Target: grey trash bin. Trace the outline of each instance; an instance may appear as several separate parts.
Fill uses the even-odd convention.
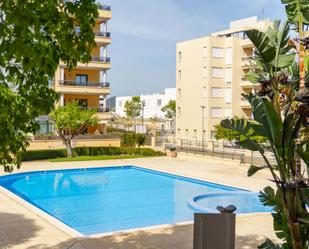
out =
[[[220,211],[224,213],[216,214],[195,213],[194,217],[194,236],[193,249],[235,249],[235,214],[233,213],[224,212],[224,210]]]

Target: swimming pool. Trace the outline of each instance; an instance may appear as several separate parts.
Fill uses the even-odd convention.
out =
[[[172,224],[193,220],[194,206],[190,205],[190,199],[194,196],[202,193],[213,194],[210,201],[201,200],[199,204],[208,207],[207,211],[215,211],[216,204],[223,205],[233,204],[238,207],[239,213],[258,212],[269,212],[270,210],[262,205],[255,194],[248,199],[248,191],[221,185],[163,173],[133,166],[96,168],[83,169],[61,170],[15,174],[6,176],[0,178],[0,185],[35,206],[49,214],[75,230],[85,235],[92,235],[96,234],[164,224]]]

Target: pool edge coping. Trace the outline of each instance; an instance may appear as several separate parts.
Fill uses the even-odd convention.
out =
[[[62,232],[70,236],[75,239],[80,240],[90,239],[95,238],[99,238],[111,236],[131,233],[141,231],[147,231],[166,228],[175,227],[173,226],[189,225],[194,223],[194,221],[185,221],[172,224],[163,224],[151,226],[144,226],[144,227],[128,229],[110,232],[98,233],[90,235],[86,235],[79,232],[73,228],[54,217],[50,214],[31,203],[25,200],[21,197],[0,185],[0,191],[6,196],[16,203],[20,205],[39,217],[43,219],[52,226],[58,229]],[[223,186],[251,192],[256,192],[254,191],[243,188],[226,185],[219,183],[183,175],[181,174],[158,170],[154,169],[150,169],[144,166],[130,165],[120,166],[114,165],[116,166],[103,166],[87,167],[79,168],[57,169],[45,170],[27,171],[19,173],[0,176],[0,178],[6,176],[23,174],[41,172],[67,171],[72,170],[90,169],[111,168],[133,168],[153,172],[159,174],[167,174],[171,177],[176,177],[185,178],[188,180],[198,181],[203,182],[215,184]],[[255,212],[257,213],[237,214],[237,217],[256,216],[262,215],[269,214],[269,212]],[[200,211],[195,213],[201,213]]]

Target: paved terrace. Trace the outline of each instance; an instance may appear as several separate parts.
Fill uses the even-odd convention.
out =
[[[78,239],[54,225],[52,221],[44,218],[39,214],[24,204],[7,195],[4,191],[0,190],[0,248],[29,249],[135,249],[191,249],[193,244],[192,240],[193,228],[192,224],[163,227],[155,229],[145,229],[129,233],[121,233],[99,238],[86,238]],[[45,161],[24,163],[21,169],[15,172],[22,172],[40,170],[112,166],[133,165],[194,178],[257,191],[261,189],[268,184],[269,174],[261,172],[250,178],[246,178],[246,168],[235,161],[215,159],[195,156],[180,155],[176,160],[168,157],[104,161],[78,162],[54,163]],[[251,214],[237,217],[237,240],[236,249],[243,249],[256,248],[260,243],[264,241],[265,237],[276,238],[272,231],[272,217],[268,214]]]

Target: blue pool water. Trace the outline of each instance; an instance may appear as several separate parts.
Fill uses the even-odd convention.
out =
[[[0,178],[0,185],[81,233],[87,235],[164,224],[170,224],[192,220],[194,211],[201,211],[189,204],[193,196],[204,193],[210,194],[209,198],[201,198],[195,201],[199,207],[206,207],[208,212],[215,211],[216,205],[224,205],[233,204],[238,207],[239,213],[258,212],[266,212],[270,211],[259,202],[257,194],[234,188],[220,185],[162,173],[131,166],[124,167],[96,168],[82,170],[65,170],[27,173],[5,176]]]

